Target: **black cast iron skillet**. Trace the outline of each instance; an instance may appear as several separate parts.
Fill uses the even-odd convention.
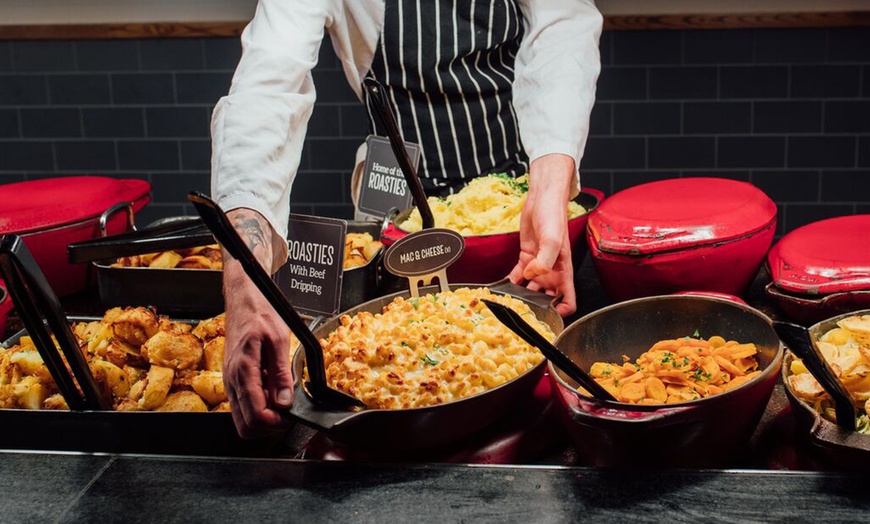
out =
[[[512,406],[529,397],[543,375],[545,361],[513,380],[480,394],[440,405],[412,409],[384,410],[359,408],[344,395],[326,385],[322,352],[313,351],[310,344],[295,353],[293,360],[294,386],[294,403],[289,413],[305,424],[328,433],[333,441],[359,449],[400,450],[420,449],[438,446],[453,442],[479,431],[509,412]],[[188,196],[220,241],[234,242],[230,251],[237,251],[243,267],[273,306],[282,316],[299,339],[312,336],[305,325],[293,319],[293,308],[280,293],[251,255],[229,224],[221,209],[205,195],[192,193]],[[492,291],[513,296],[526,302],[538,318],[544,322],[557,334],[561,332],[564,323],[553,305],[556,298],[532,291],[504,280],[489,287]],[[410,291],[404,291],[372,300],[345,312],[348,316],[364,311],[378,313],[397,296],[410,297]],[[335,316],[314,329],[314,339],[324,338],[340,324],[340,316]],[[307,361],[311,383],[303,384],[301,378]],[[438,291],[437,287],[422,288],[421,293]],[[451,290],[469,286],[452,284]]]

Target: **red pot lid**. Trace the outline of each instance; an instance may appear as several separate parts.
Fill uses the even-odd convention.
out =
[[[646,255],[720,243],[749,236],[775,223],[777,210],[773,201],[752,184],[728,179],[710,178],[680,178],[647,183],[623,190],[606,199],[589,218],[589,229],[594,241],[593,247],[604,252],[628,255]]]
[[[870,289],[870,244],[867,240],[870,229],[870,215],[853,215],[822,220],[797,228],[783,237],[768,253],[768,263],[772,278],[776,286],[786,291],[814,295]]]
[[[3,211],[0,215],[0,233],[24,233],[66,225],[99,216],[110,207],[121,202],[135,202],[150,193],[150,184],[146,181],[134,179],[116,179],[104,177],[80,176],[46,179],[9,184],[0,186],[0,200],[3,206]]]

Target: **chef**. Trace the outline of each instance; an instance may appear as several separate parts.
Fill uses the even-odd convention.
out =
[[[591,0],[260,0],[254,18],[242,34],[243,53],[228,94],[217,103],[212,120],[212,193],[263,267],[272,274],[286,261],[290,189],[299,165],[307,125],[316,97],[311,73],[327,32],[350,84],[362,100],[362,80],[369,75],[383,84],[405,140],[421,145],[420,173],[428,195],[445,195],[457,190],[473,177],[498,172],[530,175],[528,198],[520,219],[521,254],[509,278],[532,289],[564,296],[556,309],[564,316],[576,310],[566,204],[580,190],[578,168],[585,146],[600,64],[598,44],[603,20]],[[227,318],[224,378],[236,425],[242,437],[253,437],[285,427],[292,394],[288,329],[235,260],[225,255],[224,284]],[[372,114],[372,131],[378,133]]]

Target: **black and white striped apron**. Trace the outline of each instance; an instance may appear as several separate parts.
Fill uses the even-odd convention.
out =
[[[460,189],[469,179],[489,173],[506,172],[516,176],[527,172],[528,160],[521,144],[511,95],[515,58],[523,32],[522,19],[515,0],[386,0],[384,28],[370,74],[384,85],[404,139],[421,145],[421,154],[418,170],[428,195],[444,195]],[[370,128],[374,133],[386,136],[371,113]]]

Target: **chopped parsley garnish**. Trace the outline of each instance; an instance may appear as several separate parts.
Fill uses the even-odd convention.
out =
[[[701,339],[700,334],[698,329],[696,329],[693,334],[692,336],[695,338]]]
[[[439,364],[440,361],[433,359],[427,354],[421,359],[425,364],[426,364],[434,366],[438,364]]]

